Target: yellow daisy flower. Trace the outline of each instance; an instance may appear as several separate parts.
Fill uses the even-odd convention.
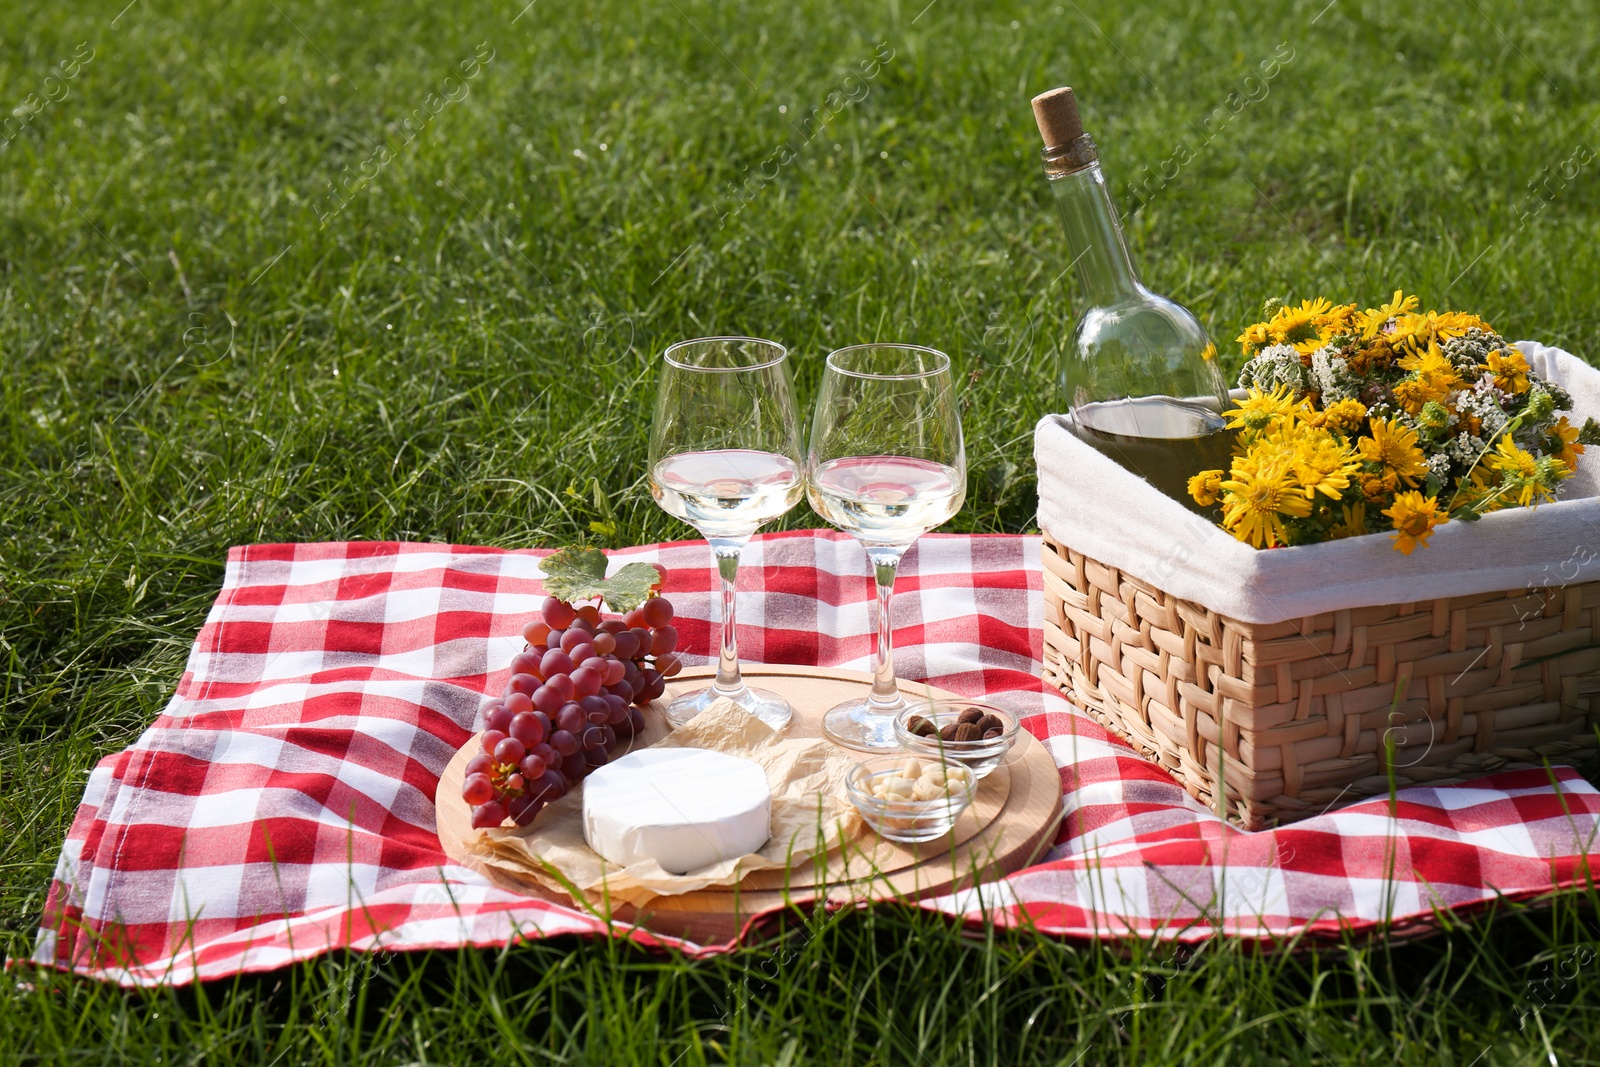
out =
[[[1417,447],[1418,433],[1397,421],[1376,419],[1371,422],[1370,435],[1359,439],[1357,444],[1362,457],[1368,461],[1382,465],[1386,472],[1394,474],[1408,485],[1415,485],[1418,479],[1427,475],[1426,461],[1421,449]]]
[[[1494,376],[1496,386],[1506,392],[1517,396],[1528,391],[1530,367],[1521,353],[1513,347],[1488,353],[1487,368]]]
[[[1328,405],[1323,411],[1321,425],[1337,432],[1349,433],[1357,429],[1365,418],[1367,411],[1366,406],[1361,401],[1353,399],[1343,399]]]
[[[1435,343],[1430,343],[1426,352],[1415,352],[1399,360],[1398,367],[1414,373],[1414,380],[1399,383],[1393,390],[1396,399],[1411,415],[1419,414],[1426,403],[1431,400],[1443,402],[1448,395],[1463,384],[1454,368]]]
[[[1192,498],[1200,505],[1208,507],[1216,503],[1219,497],[1223,480],[1226,476],[1222,470],[1208,470],[1199,473],[1188,480],[1187,489]]]
[[[1400,314],[1396,319],[1395,331],[1390,335],[1390,342],[1394,347],[1417,351],[1432,343],[1464,335],[1472,327],[1484,328],[1486,324],[1478,317],[1456,312],[1441,313],[1432,310],[1422,313]]]
[[[1571,426],[1567,416],[1562,416],[1551,428],[1546,447],[1547,453],[1558,459],[1570,469],[1575,469],[1578,459],[1585,449],[1584,445],[1576,443],[1580,432],[1578,427]]]
[[[1278,311],[1268,325],[1274,342],[1294,344],[1298,350],[1304,351],[1301,346],[1307,342],[1318,341],[1310,350],[1320,347],[1320,337],[1319,320],[1331,309],[1331,302],[1321,297],[1302,301],[1298,307],[1287,304]]]
[[[1285,545],[1288,539],[1283,517],[1304,518],[1310,514],[1311,503],[1295,483],[1289,471],[1281,464],[1273,463],[1257,470],[1242,470],[1236,465],[1229,481],[1221,483],[1221,488],[1228,493],[1224,509],[1223,525],[1238,539],[1258,548]]]
[[[1291,470],[1303,489],[1307,498],[1312,499],[1319,492],[1332,499],[1338,500],[1350,485],[1350,477],[1359,471],[1361,461],[1348,444],[1336,438],[1326,429],[1309,428],[1294,442],[1291,461]]]
[[[1268,323],[1258,322],[1248,327],[1236,340],[1240,344],[1245,355],[1254,355],[1272,343],[1272,336]]]
[[[1229,418],[1228,428],[1242,429],[1249,433],[1261,433],[1286,420],[1292,421],[1302,409],[1295,399],[1291,386],[1279,383],[1269,394],[1253,387],[1245,400],[1239,402],[1239,406],[1225,413]]]
[[[1485,457],[1484,461],[1486,466],[1503,474],[1524,478],[1531,478],[1536,476],[1538,472],[1537,460],[1533,455],[1517,446],[1509,436],[1504,436],[1499,441],[1495,449]]]
[[[1393,547],[1408,556],[1418,544],[1425,545],[1434,527],[1448,521],[1448,514],[1439,513],[1437,497],[1425,497],[1418,491],[1406,491],[1396,496],[1393,506],[1381,513],[1390,519],[1397,534]]]
[[[1421,304],[1419,298],[1414,295],[1405,295],[1402,290],[1397,288],[1390,301],[1375,309],[1366,309],[1365,315],[1367,319],[1377,319],[1380,323],[1398,315],[1412,311]]]
[[[1529,452],[1520,448],[1508,436],[1501,438],[1495,449],[1484,458],[1484,465],[1501,475],[1500,482],[1502,490],[1513,489],[1515,493],[1509,497],[1520,506],[1526,507],[1534,503],[1536,496],[1545,500],[1553,500],[1553,492],[1543,483],[1546,479],[1541,477],[1540,461]],[[1570,476],[1570,471],[1557,473],[1557,480]]]

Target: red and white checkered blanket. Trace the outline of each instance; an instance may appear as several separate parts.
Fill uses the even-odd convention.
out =
[[[132,747],[97,765],[58,863],[34,960],[127,984],[177,983],[273,968],[344,945],[357,950],[500,945],[511,938],[605,932],[593,915],[504,891],[444,857],[433,827],[438,775],[473,730],[483,692],[502,688],[520,629],[542,598],[537,553],[421,544],[254,545],[231,552],[224,583],[169,707]],[[1001,882],[924,904],[975,922],[985,916],[1072,938],[1141,935],[1194,942],[1220,932],[1267,940],[1427,922],[1440,909],[1532,896],[1585,880],[1585,851],[1600,829],[1600,794],[1569,768],[1499,774],[1465,786],[1403,790],[1392,814],[1387,799],[1359,804],[1276,831],[1245,835],[1227,826],[1058,696],[1041,692],[1040,540],[1031,536],[930,536],[920,539],[901,568],[895,603],[898,671],[967,695],[990,694],[1020,710],[1061,766],[1066,820],[1048,859]],[[752,541],[740,574],[740,650],[745,659],[866,669],[872,588],[863,551],[845,536],[811,531],[768,535]],[[713,570],[703,541],[622,550],[617,558],[663,563],[686,649],[710,649]],[[696,945],[621,926],[617,934],[698,954],[731,946]]]

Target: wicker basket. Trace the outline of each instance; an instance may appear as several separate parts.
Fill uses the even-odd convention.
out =
[[[1341,610],[1273,624],[1242,623],[1186,601],[1063,546],[1047,535],[1044,544],[1044,677],[1183,783],[1194,796],[1251,830],[1316,815],[1337,804],[1411,785],[1429,784],[1549,761],[1573,762],[1596,752],[1595,724],[1600,722],[1600,582]]]

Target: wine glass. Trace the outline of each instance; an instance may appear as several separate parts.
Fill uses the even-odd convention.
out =
[[[814,418],[807,465],[808,497],[819,516],[863,543],[873,567],[877,590],[877,633],[872,662],[873,683],[868,695],[833,707],[824,717],[824,734],[842,746],[867,751],[895,748],[894,717],[905,705],[893,668],[890,600],[899,561],[915,539],[959,513],[966,492],[966,462],[948,355],[929,348],[899,344],[866,344],[839,349],[828,356]]]
[[[797,413],[783,345],[747,337],[715,337],[678,342],[665,350],[649,445],[650,489],[660,508],[696,528],[711,546],[721,579],[722,599],[720,652],[715,682],[705,689],[680,696],[668,704],[667,717],[680,726],[719,699],[728,698],[775,730],[785,729],[793,714],[786,699],[743,683],[737,657],[735,595],[737,569],[743,547],[761,525],[788,512],[805,493]]]

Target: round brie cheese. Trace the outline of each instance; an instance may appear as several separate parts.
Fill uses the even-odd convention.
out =
[[[625,866],[651,858],[669,873],[684,874],[724,860],[736,859],[760,849],[770,837],[771,793],[764,769],[750,760],[717,752],[684,748],[648,748],[625,755],[591,773],[583,783],[583,827],[587,844],[610,863]]]

